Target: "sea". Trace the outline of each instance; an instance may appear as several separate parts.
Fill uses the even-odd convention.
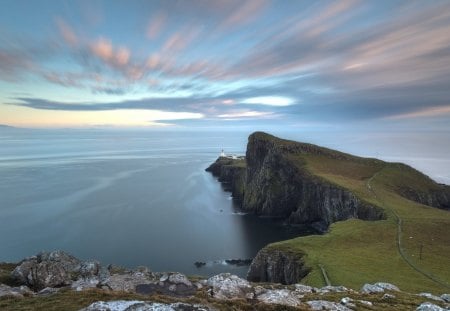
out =
[[[97,259],[104,265],[113,264],[127,267],[146,266],[155,271],[177,271],[190,275],[209,276],[223,271],[245,276],[249,267],[229,264],[227,259],[251,259],[263,247],[269,243],[314,233],[309,227],[291,227],[279,220],[243,213],[231,196],[213,176],[204,170],[218,157],[222,150],[228,154],[245,155],[248,135],[252,132],[247,130],[136,130],[114,129],[0,129],[0,261],[15,262],[42,251],[64,250],[83,260]],[[376,132],[369,135],[341,133],[338,140],[335,133],[279,131],[274,133],[282,137],[318,144],[354,154],[410,164],[441,183],[450,183],[450,144],[433,144],[441,139],[449,139],[445,133],[429,133],[429,137],[412,133],[395,136]],[[198,268],[194,262],[206,263]]]

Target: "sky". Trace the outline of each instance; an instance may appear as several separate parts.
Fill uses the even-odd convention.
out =
[[[45,1],[0,0],[0,124],[22,127],[139,127],[162,128],[282,128],[338,130],[344,128],[356,130],[369,129],[405,131],[450,131],[450,1],[360,1],[356,0],[328,1],[210,0],[112,1]]]

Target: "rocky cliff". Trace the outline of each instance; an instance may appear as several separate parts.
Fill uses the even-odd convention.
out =
[[[294,284],[298,282],[308,274],[310,270],[304,263],[302,257],[296,254],[274,248],[267,247],[260,250],[253,260],[247,275],[247,280],[254,282],[272,282],[284,284]]]
[[[281,139],[262,132],[256,132],[249,136],[245,159],[238,160],[225,157],[221,157],[207,169],[216,176],[240,203],[242,210],[258,215],[283,218],[289,224],[307,224],[325,232],[331,223],[352,218],[367,220],[376,220],[385,219],[384,204],[375,194],[370,184],[376,178],[377,187],[381,187],[392,194],[423,204],[440,208],[448,209],[450,205],[450,187],[438,184],[425,175],[406,165],[399,163],[389,163],[375,159],[362,158],[310,144],[295,142]],[[254,281],[278,282],[290,284],[300,281],[308,272],[301,253],[292,254],[269,247],[261,250],[251,264],[248,279]]]
[[[226,183],[235,198],[239,199],[242,210],[259,215],[285,218],[290,224],[313,224],[319,228],[326,229],[330,223],[351,218],[357,218],[369,220],[375,220],[383,218],[383,211],[379,208],[361,200],[348,190],[326,181],[312,174],[302,166],[301,160],[295,155],[304,154],[338,157],[345,157],[345,154],[334,152],[313,145],[299,143],[283,140],[261,132],[257,132],[249,136],[247,148],[245,165],[229,158],[220,158],[206,170],[219,177],[219,181]]]

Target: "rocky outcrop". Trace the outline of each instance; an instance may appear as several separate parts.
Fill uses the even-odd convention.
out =
[[[309,273],[310,269],[305,265],[302,257],[282,250],[270,247],[266,247],[259,251],[251,264],[247,275],[247,279],[254,282],[268,282],[286,284],[293,284],[298,282]]]
[[[29,286],[36,289],[41,289],[47,287],[58,287],[68,285],[79,275],[81,276],[82,262],[76,258],[62,251],[55,251],[53,252],[43,252],[31,257],[25,259],[16,267],[12,273],[12,278],[19,283]],[[84,273],[88,273],[86,270]]]
[[[12,273],[21,275],[18,286],[13,287],[0,283],[0,305],[9,304],[5,309],[12,310],[10,301],[26,306],[28,302],[34,306],[39,304],[39,299],[49,300],[48,296],[57,295],[51,298],[53,304],[58,304],[58,294],[61,299],[66,299],[67,291],[88,291],[86,301],[90,301],[94,294],[103,299],[114,298],[114,301],[99,301],[89,305],[82,303],[80,311],[101,311],[162,310],[186,311],[215,310],[258,310],[262,309],[275,310],[290,310],[291,307],[303,310],[353,310],[357,309],[386,310],[386,306],[392,305],[394,309],[410,309],[417,306],[419,310],[446,310],[449,306],[450,295],[445,294],[440,297],[427,293],[418,295],[402,292],[394,285],[383,282],[372,284],[366,284],[360,292],[341,286],[328,286],[317,288],[301,284],[287,285],[268,283],[253,283],[232,274],[224,273],[206,279],[197,277],[193,280],[180,273],[174,272],[153,272],[144,266],[131,270],[109,265],[106,269],[109,273],[107,277],[101,277],[104,268],[96,261],[82,261],[64,252],[57,251],[35,255],[23,260]],[[287,252],[282,254],[274,252],[260,257],[266,260],[265,269],[270,272],[277,270],[278,261],[288,261],[279,268],[290,266],[292,262],[298,259],[293,257]],[[39,291],[35,288],[30,289],[25,285],[32,279],[34,284],[45,284],[46,280],[41,277],[51,279],[65,279],[63,288],[48,287]],[[294,269],[277,273],[289,281],[289,273],[300,273]],[[33,274],[35,269],[40,269],[39,264],[49,268],[49,272]],[[72,273],[77,280],[63,278],[67,273]],[[139,294],[139,300],[128,300],[136,298],[135,294]],[[407,298],[414,298],[415,304],[410,302]],[[90,291],[93,283],[96,291]],[[53,309],[65,309],[59,305]],[[77,297],[82,297],[83,293],[78,293]],[[152,301],[156,296],[158,301]],[[273,259],[266,259],[273,255]],[[66,307],[66,300],[62,303]],[[28,268],[31,272],[25,273]],[[22,279],[22,275],[28,276]],[[60,286],[61,282],[55,282]]]
[[[238,201],[242,202],[244,195],[244,190],[246,179],[246,164],[245,159],[236,159],[225,157],[219,157],[214,163],[209,166],[206,170],[212,173],[223,185],[225,190],[232,192],[234,199]]]
[[[384,217],[383,211],[379,208],[361,200],[350,191],[315,176],[303,167],[296,155],[305,154],[346,158],[345,154],[331,151],[312,145],[282,140],[264,133],[258,132],[250,135],[247,147],[245,166],[233,159],[221,157],[207,169],[227,185],[226,187],[241,203],[241,210],[259,215],[284,218],[291,224],[314,224],[317,228],[326,229],[330,223],[351,218],[357,218],[369,220],[376,220]]]
[[[219,299],[225,299],[244,298],[249,297],[252,291],[252,287],[248,281],[240,278],[235,275],[232,275],[228,273],[223,273],[212,277],[207,280],[207,285],[213,288],[212,289],[211,296],[215,297]],[[250,296],[253,297],[253,295]]]

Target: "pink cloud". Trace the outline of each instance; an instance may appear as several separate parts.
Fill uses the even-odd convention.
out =
[[[157,15],[153,16],[147,28],[147,37],[151,39],[156,39],[154,38],[158,37],[161,32],[162,29],[166,23],[167,18],[166,14],[162,13],[158,13]]]
[[[112,59],[113,55],[113,48],[111,43],[108,39],[101,38],[95,42],[91,45],[91,49],[94,54],[98,57],[105,61],[108,61]]]
[[[60,33],[66,43],[73,46],[77,44],[79,40],[77,36],[73,30],[63,19],[58,17],[57,19],[56,17],[56,23]]]
[[[131,53],[129,49],[125,47],[120,47],[116,49],[113,46],[110,40],[103,38],[101,38],[96,41],[90,45],[92,53],[109,65],[115,67],[125,67],[129,62],[131,55]]]
[[[249,0],[240,2],[236,5],[235,9],[231,12],[223,22],[221,26],[225,28],[231,27],[235,27],[235,26],[244,24],[254,20],[262,13],[268,4],[266,0]]]
[[[127,64],[129,60],[130,56],[130,53],[129,49],[122,47],[120,47],[117,52],[115,56],[117,64],[121,66],[123,66]]]

